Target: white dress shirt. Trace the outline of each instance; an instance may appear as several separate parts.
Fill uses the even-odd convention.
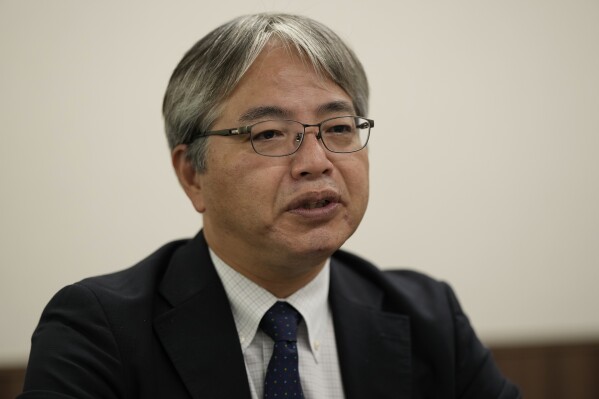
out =
[[[281,299],[276,297],[227,265],[210,249],[211,258],[223,284],[230,303],[245,361],[251,393],[253,399],[262,399],[264,380],[269,361],[273,351],[273,340],[259,329],[259,324],[266,311],[278,301],[285,301],[292,305],[302,316],[303,322],[299,324],[297,339],[300,378],[305,399],[344,399],[331,310],[328,303],[329,281],[330,276],[328,260],[320,273],[308,284],[287,298]]]

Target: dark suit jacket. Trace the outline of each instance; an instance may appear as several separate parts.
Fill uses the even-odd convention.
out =
[[[32,339],[32,347],[23,394],[19,398],[154,398],[175,399],[224,398],[229,399],[250,398],[249,385],[234,321],[224,289],[211,261],[202,232],[192,240],[174,242],[166,245],[138,264],[124,271],[84,280],[61,290],[46,307]],[[350,399],[378,398],[509,399],[520,397],[517,389],[500,374],[488,350],[481,345],[450,288],[445,284],[411,271],[382,272],[364,260],[339,250],[331,259],[330,303],[332,308],[345,396]]]

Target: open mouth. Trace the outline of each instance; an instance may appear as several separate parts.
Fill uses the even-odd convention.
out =
[[[302,209],[312,209],[321,208],[326,206],[331,203],[331,201],[326,199],[318,201],[306,203],[301,206]]]
[[[340,203],[340,195],[336,192],[332,190],[322,190],[320,191],[311,191],[297,197],[288,204],[287,211],[295,212],[306,216],[310,215],[314,216],[316,214],[322,215],[327,212],[333,212]]]

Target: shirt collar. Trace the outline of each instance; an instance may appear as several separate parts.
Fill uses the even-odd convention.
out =
[[[311,350],[316,360],[319,360],[318,346],[322,340],[330,310],[328,306],[328,298],[330,274],[329,259],[316,277],[306,285],[287,298],[279,299],[263,288],[247,278],[229,266],[210,249],[210,255],[217,272],[222,282],[231,306],[242,350],[244,352],[253,340],[258,329],[260,321],[267,310],[279,300],[285,301],[292,305],[302,316],[305,321]]]

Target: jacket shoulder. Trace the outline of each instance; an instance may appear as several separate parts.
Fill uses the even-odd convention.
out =
[[[177,250],[188,242],[188,238],[171,242],[164,245],[148,256],[134,265],[122,270],[112,273],[86,278],[74,284],[86,287],[97,295],[102,296],[130,297],[145,293],[149,294],[154,293],[172,258]]]
[[[385,308],[392,311],[396,307],[400,312],[418,311],[428,311],[435,309],[442,314],[447,314],[450,309],[450,304],[453,300],[453,293],[448,284],[424,273],[409,269],[389,269],[381,270],[370,262],[358,256],[345,251],[338,251],[334,254],[332,263],[337,280],[341,280],[342,286],[356,287],[360,287],[371,296],[377,292],[381,295]]]
[[[451,287],[446,283],[414,270],[404,269],[393,269],[381,270],[369,262],[357,256],[344,251],[338,251],[333,258],[331,271],[335,279],[335,289],[353,302],[367,303],[373,310],[378,309],[386,313],[409,317],[412,342],[412,355],[414,387],[415,392],[424,392],[430,387],[443,385],[451,388],[452,395],[446,397],[475,398],[513,399],[521,397],[517,388],[503,377],[496,365],[489,350],[480,342]],[[430,374],[431,368],[445,370],[441,375]]]
[[[32,338],[32,344],[24,388],[26,392],[22,397],[36,397],[34,392],[43,392],[44,397],[55,397],[60,392],[74,398],[90,398],[90,392],[94,392],[94,397],[128,397],[135,389],[134,384],[136,371],[140,364],[149,363],[146,359],[152,346],[152,331],[151,324],[155,308],[159,302],[157,298],[157,286],[176,252],[188,240],[181,240],[166,244],[134,266],[117,272],[85,279],[65,287],[55,294],[44,310]]]

